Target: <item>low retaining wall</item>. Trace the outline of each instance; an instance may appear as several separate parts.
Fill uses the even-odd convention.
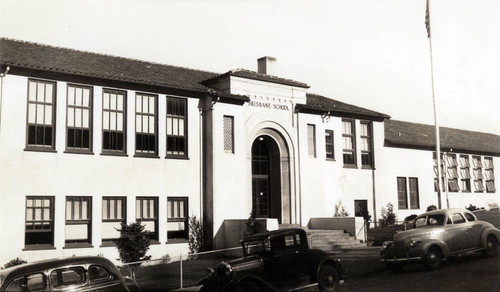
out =
[[[215,236],[214,241],[215,248],[218,249],[228,248],[240,246],[240,241],[244,232],[246,228],[245,224],[249,219],[226,219],[223,223],[218,231]],[[278,229],[278,223],[277,219],[267,218],[259,218],[254,221],[259,223],[262,231],[269,231]]]
[[[348,232],[350,235],[355,237],[355,238],[364,242],[366,241],[366,230],[364,227],[364,219],[361,217],[328,217],[326,218],[311,218],[307,226],[310,229],[336,230],[344,230],[344,232]]]

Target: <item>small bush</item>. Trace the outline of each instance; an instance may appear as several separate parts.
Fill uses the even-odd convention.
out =
[[[20,265],[28,262],[19,258],[16,258],[12,260],[5,264],[4,267],[5,269],[15,266]]]
[[[341,201],[338,201],[340,202],[336,205],[335,206],[335,210],[334,217],[349,217],[349,213],[346,211],[344,206],[343,206]]]
[[[152,256],[146,256],[146,252],[149,250],[150,242],[150,232],[145,229],[145,225],[143,225],[138,221],[128,225],[124,223],[121,224],[121,229],[117,229],[120,231],[120,238],[115,241],[116,244],[119,251],[119,259],[124,263],[136,262],[140,261],[149,260]]]
[[[479,210],[481,209],[475,206],[476,205],[469,204],[469,206],[465,208],[468,210],[472,212],[475,211]]]
[[[261,224],[257,221],[255,215],[252,213],[251,213],[249,218],[248,219],[245,223],[245,227],[246,227],[243,233],[243,237],[245,237],[256,234],[262,232],[262,228]]]
[[[395,224],[397,217],[393,210],[393,206],[392,203],[388,203],[386,206],[381,208],[381,215],[382,217],[379,221],[380,226],[384,227],[387,226],[392,226]]]
[[[437,210],[437,207],[434,205],[429,205],[426,210],[426,212],[433,211],[433,210]]]
[[[189,238],[188,243],[189,249],[189,253],[192,254],[211,250],[212,246],[212,237],[208,234],[206,229],[201,221],[194,215],[189,218]]]

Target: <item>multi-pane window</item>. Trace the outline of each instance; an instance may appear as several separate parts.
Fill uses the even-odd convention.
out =
[[[135,123],[136,131],[136,155],[157,156],[157,150],[157,96],[144,94],[136,94],[136,125]]]
[[[447,166],[448,186],[448,190],[452,192],[457,192],[459,191],[458,178],[457,163],[456,154],[447,154],[446,158],[447,160]]]
[[[27,197],[26,201],[25,228],[25,245],[53,245],[54,239],[54,222],[53,218],[54,214],[54,197]]]
[[[187,99],[167,97],[167,115],[166,119],[167,123],[167,156],[178,157],[183,157],[187,156]]]
[[[486,191],[489,192],[494,192],[496,191],[495,186],[494,179],[494,173],[493,158],[491,157],[485,157],[484,160],[485,182],[486,180]]]
[[[467,155],[460,155],[459,163],[460,169],[460,183],[461,181],[460,187],[463,193],[464,192],[470,192],[471,190],[471,180],[470,167],[469,156]]]
[[[406,177],[397,177],[398,204],[398,209],[408,209],[408,200],[409,202],[410,209],[420,209],[419,200],[419,193],[418,178],[408,178],[408,182]],[[407,196],[409,192],[409,197]]]
[[[398,208],[401,209],[408,209],[408,205],[407,192],[406,178],[404,177],[397,177],[397,182],[398,202]]]
[[[27,149],[42,149],[53,150],[55,147],[55,113],[56,97],[55,99],[56,85],[54,82],[50,82],[30,79],[28,82],[28,99],[27,132]]]
[[[149,232],[151,240],[158,240],[158,197],[138,197],[136,200],[136,219],[141,222],[141,224],[145,225],[145,229]]]
[[[335,158],[334,153],[334,132],[331,130],[325,130],[325,145],[326,157],[327,159],[331,159],[333,160]]]
[[[484,188],[483,179],[484,179],[483,174],[481,157],[479,156],[473,156],[472,159],[473,163],[473,167],[474,187],[474,191],[477,192],[484,192]]]
[[[126,198],[122,197],[104,197],[102,201],[102,241],[111,241],[120,237],[120,232],[118,231],[121,227],[121,223],[126,222]]]
[[[92,89],[91,87],[76,85],[68,85],[67,92],[67,120],[66,143],[66,148],[71,151],[83,151],[87,152],[92,150]]]
[[[307,126],[307,133],[308,151],[308,155],[311,156],[316,157],[316,140],[315,125],[309,124]]]
[[[434,188],[437,193],[438,190],[438,163],[437,156],[436,152],[433,152],[434,168],[435,177],[434,182]],[[446,189],[445,184],[446,186],[445,178],[444,180],[445,175],[444,162],[443,157],[444,157],[442,153],[441,152],[440,158],[441,166],[440,164],[441,170],[441,177],[442,187],[442,191],[445,191]]]
[[[223,140],[224,147],[224,151],[228,153],[234,153],[234,117],[230,116],[224,116],[223,119],[223,136],[224,142]]]
[[[360,132],[361,152],[361,156],[362,166],[367,167],[373,167],[373,163],[372,140],[372,124],[369,122],[361,122],[360,125],[361,134]]]
[[[91,197],[66,197],[66,217],[65,240],[66,244],[75,243],[91,243]]]
[[[356,166],[356,157],[355,134],[355,125],[353,120],[343,120],[342,123],[343,127],[343,131],[342,135],[343,137],[343,159],[344,165],[352,166]]]
[[[121,91],[103,89],[103,96],[102,129],[102,148],[103,152],[108,153],[124,154],[126,151],[126,93]]]
[[[187,239],[189,230],[188,223],[188,197],[169,197],[167,201],[167,235],[169,239],[178,238]]]

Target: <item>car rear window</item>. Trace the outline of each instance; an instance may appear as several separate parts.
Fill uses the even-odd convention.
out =
[[[110,278],[110,274],[109,273],[105,268],[101,266],[94,265],[89,267],[89,277],[91,281],[102,281],[106,280]]]
[[[86,283],[85,269],[82,267],[71,267],[69,268],[65,268],[53,270],[50,274],[50,279],[52,287],[59,288],[64,286],[75,285],[80,285]]]
[[[9,283],[5,291],[45,291],[46,283],[46,278],[44,274],[40,273],[36,273],[34,274],[26,275],[16,278]]]
[[[465,219],[464,218],[461,214],[457,213],[451,215],[451,218],[454,224],[458,224],[465,223]]]
[[[476,220],[475,219],[473,215],[468,213],[464,213],[465,216],[467,220],[467,221],[471,222]]]

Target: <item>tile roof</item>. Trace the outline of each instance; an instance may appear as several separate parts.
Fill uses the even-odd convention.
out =
[[[441,148],[446,150],[453,149],[453,152],[471,152],[480,154],[485,153],[500,156],[500,136],[492,134],[457,129],[444,127],[440,127],[440,138]],[[408,148],[425,149],[433,150],[436,146],[435,129],[434,125],[428,125],[401,121],[393,120],[386,120],[384,124],[385,126],[385,142],[387,146],[392,146]]]
[[[297,109],[300,111],[315,113],[318,112],[325,113],[330,112],[331,115],[336,116],[340,116],[353,115],[358,116],[362,118],[372,118],[381,120],[390,118],[390,116],[385,114],[363,108],[335,100],[321,95],[308,93],[306,96],[307,97],[307,101],[305,105],[297,105]]]
[[[219,79],[228,76],[234,76],[252,79],[281,84],[300,87],[305,88],[309,88],[309,86],[305,83],[279,77],[265,74],[258,73],[254,71],[243,69],[236,69],[227,72],[223,74],[213,77],[203,81],[203,84],[210,84]]]

